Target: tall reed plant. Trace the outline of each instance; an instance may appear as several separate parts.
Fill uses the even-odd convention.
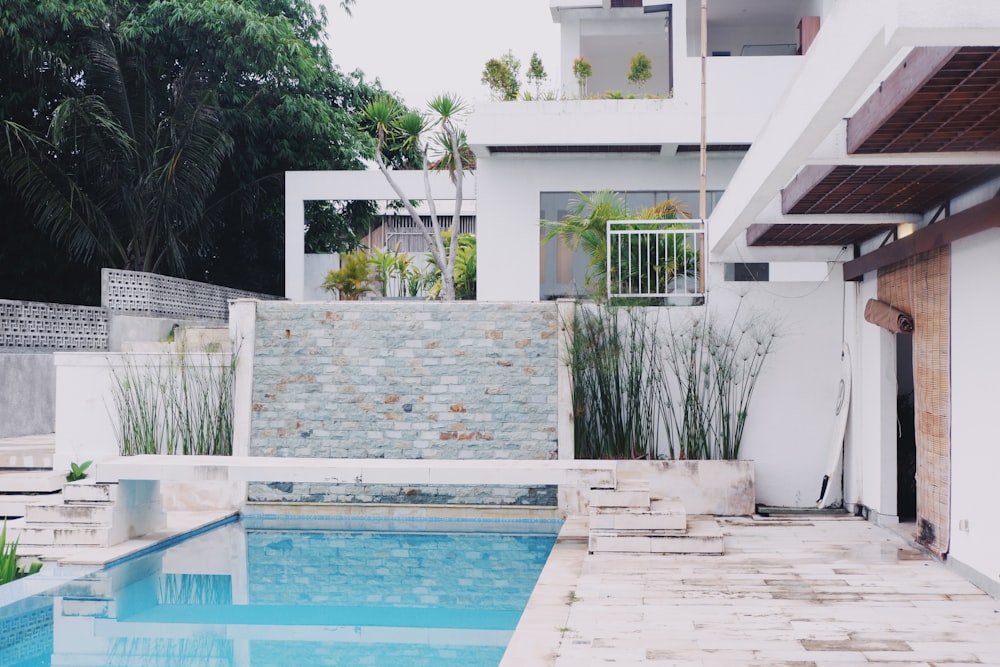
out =
[[[659,424],[663,417],[663,368],[658,352],[655,321],[650,321],[646,309],[629,309],[598,304],[591,307],[578,307],[569,329],[571,336],[567,363],[571,373],[574,420],[575,454],[577,458],[610,459],[634,459],[657,458]]]
[[[18,540],[8,544],[7,537],[7,523],[5,519],[0,530],[0,585],[7,583],[24,576],[38,572],[42,568],[42,563],[37,561],[31,563],[27,566],[19,566],[17,552]]]
[[[115,411],[118,417],[116,434],[121,455],[154,454],[232,455],[233,393],[237,355],[191,354],[182,351],[157,358],[151,364],[142,365],[130,359],[114,373],[115,383],[112,394]]]
[[[665,385],[668,417],[666,427],[670,458],[685,459],[738,459],[751,399],[766,359],[776,341],[776,326],[762,315],[742,318],[738,306],[731,319],[715,322],[703,316],[678,325],[671,317],[663,347],[667,381]]]

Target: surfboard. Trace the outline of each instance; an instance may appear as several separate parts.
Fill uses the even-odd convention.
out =
[[[825,508],[832,504],[833,491],[831,482],[835,477],[841,465],[847,418],[850,404],[852,379],[851,364],[851,354],[848,346],[845,342],[842,349],[840,369],[840,376],[834,413],[834,421],[828,447],[828,455],[819,498],[817,502],[817,508]]]

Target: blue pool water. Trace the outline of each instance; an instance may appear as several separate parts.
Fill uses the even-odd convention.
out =
[[[555,521],[499,521],[297,520],[245,517],[162,549],[97,571],[0,608],[0,667],[32,667],[57,664],[90,665],[308,667],[316,665],[395,667],[494,667],[498,664],[549,553],[560,524]]]

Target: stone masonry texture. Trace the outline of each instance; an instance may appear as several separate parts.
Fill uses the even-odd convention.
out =
[[[250,455],[330,458],[553,459],[557,457],[557,393],[558,315],[555,303],[496,304],[473,302],[384,301],[313,303],[259,302],[257,308]],[[250,501],[521,505],[556,505],[555,487],[393,486],[296,483],[256,483],[250,485]]]

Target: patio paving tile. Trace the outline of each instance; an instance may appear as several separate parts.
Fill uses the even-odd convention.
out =
[[[811,517],[788,520],[722,519],[727,550],[724,556],[589,554],[580,538],[587,525],[573,518],[553,552],[559,556],[558,572],[546,569],[524,616],[505,657],[502,667],[575,667],[606,664],[698,667],[841,667],[883,665],[910,667],[1000,666],[1000,601],[986,594],[941,563],[913,548],[895,533],[859,519],[844,517]]]

